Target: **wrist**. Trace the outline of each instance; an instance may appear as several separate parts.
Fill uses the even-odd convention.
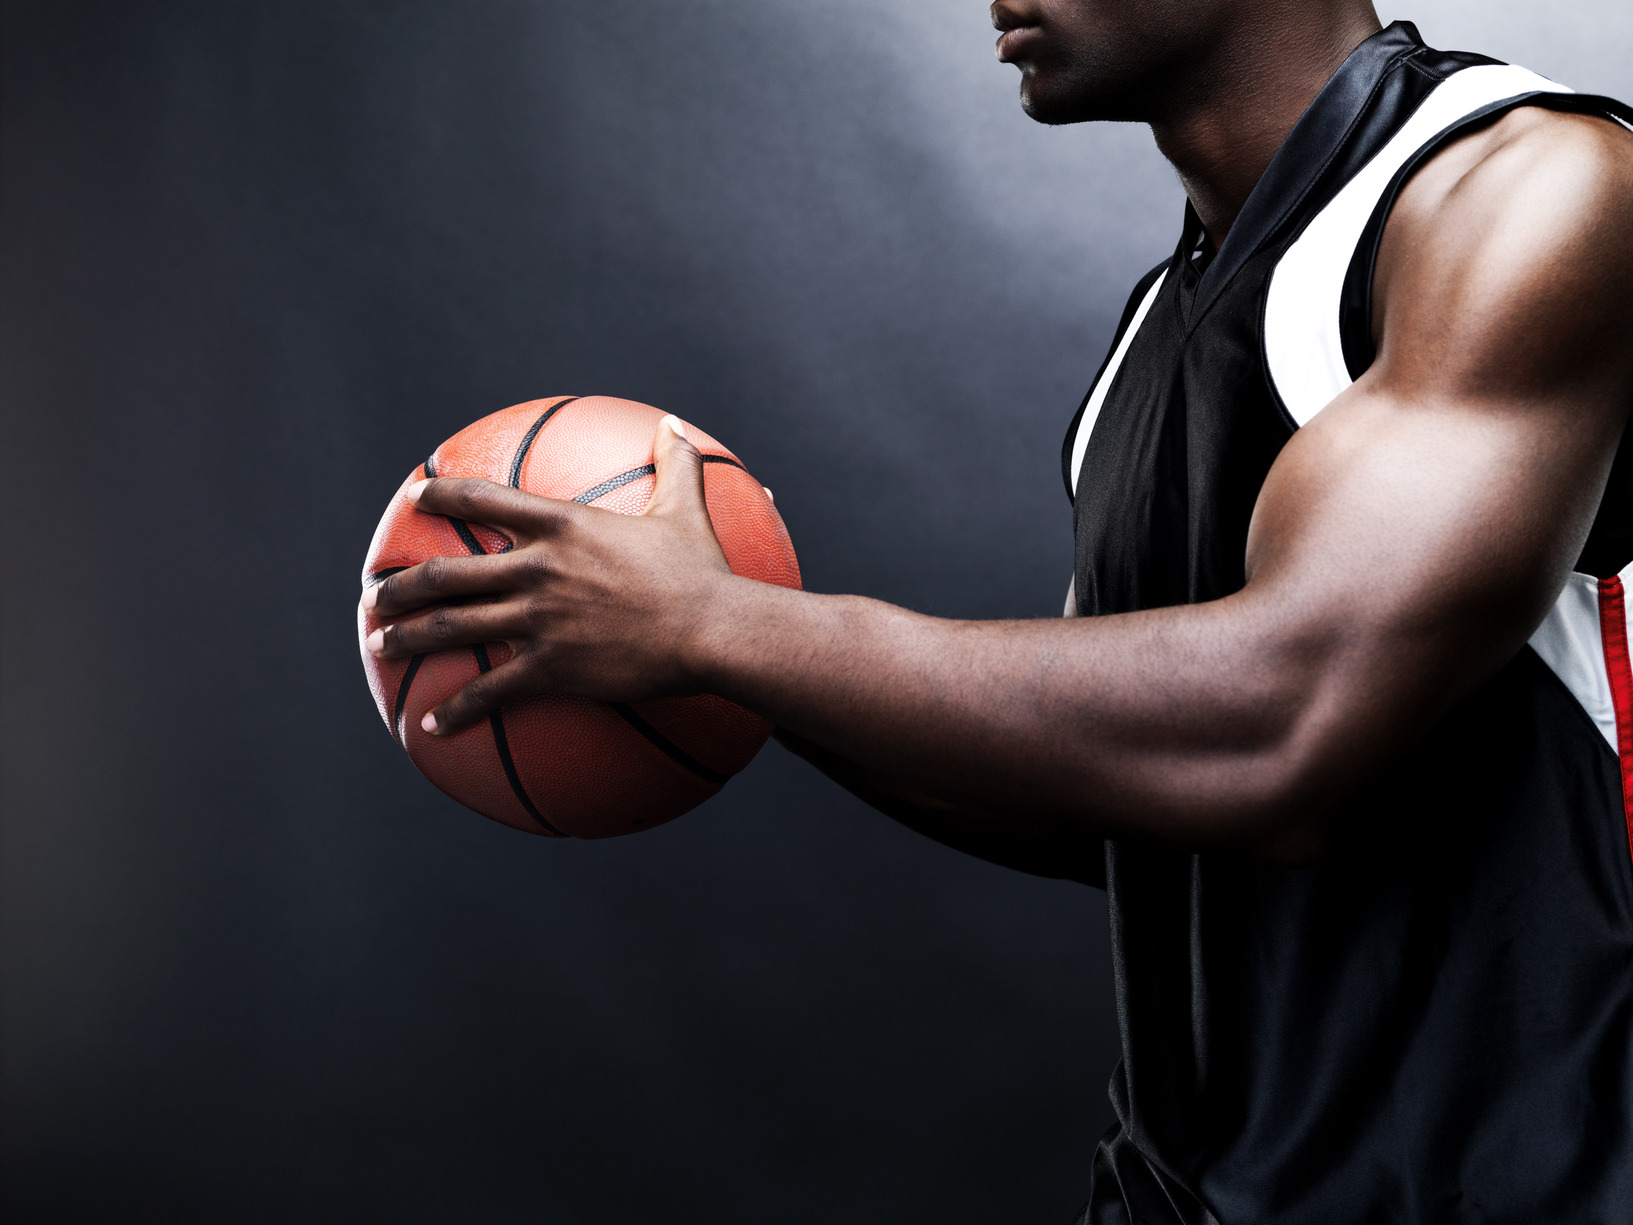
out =
[[[725,686],[732,671],[733,646],[740,646],[755,618],[751,606],[757,589],[769,586],[728,571],[708,578],[690,600],[690,613],[677,641],[677,660],[685,688],[693,692],[719,693]]]

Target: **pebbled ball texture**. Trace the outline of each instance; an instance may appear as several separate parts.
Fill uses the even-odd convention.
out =
[[[484,670],[510,657],[504,643],[458,649],[401,660],[378,660],[360,644],[385,621],[359,611],[359,640],[365,671],[381,718],[417,767],[441,790],[475,811],[518,829],[546,835],[597,838],[632,833],[672,820],[713,795],[754,757],[770,734],[769,722],[712,694],[623,705],[576,698],[546,697],[507,707],[480,724],[447,738],[432,737],[420,727],[422,716]],[[414,510],[403,495],[411,484],[430,475],[482,477],[547,497],[580,502],[626,514],[642,513],[654,489],[652,443],[662,411],[643,404],[606,397],[565,397],[522,403],[479,420],[449,439],[402,483],[376,530],[362,573],[365,586],[433,556],[504,552],[510,542],[494,530]],[[687,423],[686,434],[703,455],[707,507],[726,558],[735,573],[792,588],[801,586],[797,560],[782,521],[761,486],[719,442]]]

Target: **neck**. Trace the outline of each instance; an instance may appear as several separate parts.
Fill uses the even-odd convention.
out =
[[[1327,19],[1311,21],[1307,1],[1290,16],[1236,30],[1218,41],[1172,93],[1164,114],[1150,123],[1160,150],[1173,165],[1217,252],[1257,182],[1301,115],[1353,49],[1382,28],[1369,4],[1334,5]]]

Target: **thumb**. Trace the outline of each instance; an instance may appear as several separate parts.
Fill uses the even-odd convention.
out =
[[[654,492],[645,513],[650,515],[700,517],[707,524],[708,516],[704,493],[704,467],[699,452],[685,436],[683,422],[670,414],[660,421],[656,434],[653,451],[656,476]]]

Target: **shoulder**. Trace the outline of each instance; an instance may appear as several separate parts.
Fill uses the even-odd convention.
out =
[[[1606,256],[1633,245],[1633,131],[1606,117],[1523,107],[1457,141],[1429,161],[1403,189],[1386,228],[1385,243],[1415,257],[1452,257],[1479,249],[1486,254],[1522,254],[1527,243],[1567,244],[1575,240],[1597,240]],[[1513,250],[1493,252],[1491,243]]]
[[[1384,231],[1374,283],[1374,330],[1381,350],[1450,341],[1491,366],[1495,356],[1526,336],[1558,339],[1575,333],[1591,343],[1604,343],[1611,329],[1628,323],[1626,286],[1633,275],[1633,133],[1607,117],[1521,108],[1450,145],[1426,164],[1403,189]]]
[[[1616,120],[1604,115],[1556,110],[1541,106],[1522,106],[1508,112],[1489,127],[1467,138],[1478,169],[1489,176],[1526,172],[1532,168],[1570,169],[1602,175],[1627,174],[1633,167],[1633,133]]]

